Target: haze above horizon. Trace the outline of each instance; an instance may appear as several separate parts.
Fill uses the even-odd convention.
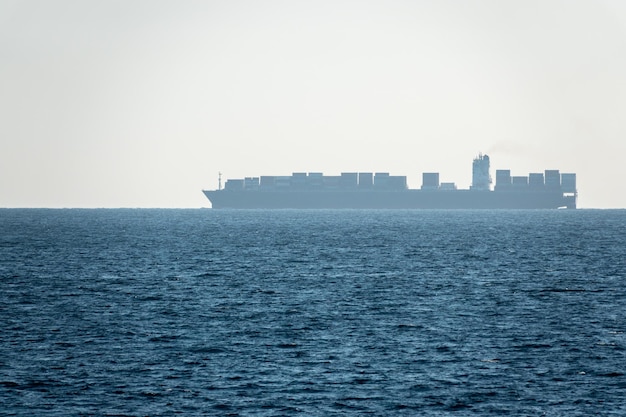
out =
[[[217,189],[219,171],[224,179],[298,172],[383,172],[407,176],[410,188],[420,188],[422,172],[439,172],[442,180],[466,189],[471,181],[472,159],[480,152],[490,154],[492,171],[509,168],[514,176],[551,169],[577,173],[580,208],[625,208],[626,137],[626,3],[621,1],[501,1],[497,0],[383,1],[157,1],[0,0],[0,207],[209,207],[201,189]]]

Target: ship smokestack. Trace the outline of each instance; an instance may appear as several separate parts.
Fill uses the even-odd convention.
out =
[[[473,167],[472,184],[470,189],[475,190],[490,190],[490,186],[492,182],[491,177],[489,172],[490,166],[490,161],[488,155],[483,155],[481,152],[473,161]]]

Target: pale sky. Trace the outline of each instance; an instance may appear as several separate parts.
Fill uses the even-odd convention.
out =
[[[494,179],[496,169],[511,169],[514,176],[551,169],[577,173],[580,208],[626,208],[626,0],[589,0],[537,1],[471,0],[195,1],[135,0],[0,0],[0,207],[210,207],[200,190],[217,188],[218,171],[228,178],[314,171],[336,176],[341,172],[380,171],[407,176],[410,188],[420,188],[422,171],[438,171],[442,180],[466,189],[471,183],[471,160],[480,152],[490,154]]]

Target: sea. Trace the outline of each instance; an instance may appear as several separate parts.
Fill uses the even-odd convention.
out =
[[[177,209],[0,209],[0,415],[5,416],[513,416],[626,416],[626,210],[432,210],[241,210]]]

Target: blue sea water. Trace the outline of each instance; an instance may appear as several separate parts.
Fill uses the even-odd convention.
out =
[[[189,415],[272,416],[424,416],[467,415],[548,416],[626,416],[626,210],[485,211],[300,211],[158,210],[0,209],[0,416],[132,416]]]

